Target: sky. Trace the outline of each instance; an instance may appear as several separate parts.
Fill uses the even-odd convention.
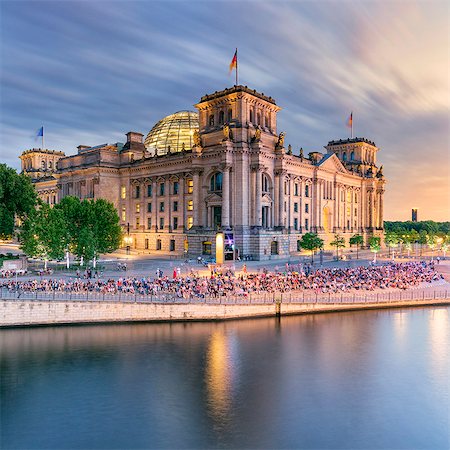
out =
[[[127,131],[147,133],[159,119],[176,111],[190,109],[204,95],[234,85],[234,76],[228,74],[228,67],[237,46],[239,62],[239,82],[274,98],[283,109],[278,116],[278,132],[286,131],[286,144],[291,144],[295,153],[302,146],[305,153],[321,150],[331,140],[350,137],[345,121],[353,110],[355,136],[372,139],[379,148],[378,164],[383,166],[387,181],[385,197],[385,220],[410,220],[412,207],[419,208],[419,220],[450,220],[450,72],[450,7],[447,1],[229,1],[42,1],[1,1],[0,8],[0,161],[20,170],[19,154],[26,149],[40,146],[34,135],[44,125],[46,147],[74,154],[78,145],[95,145],[124,141]]]

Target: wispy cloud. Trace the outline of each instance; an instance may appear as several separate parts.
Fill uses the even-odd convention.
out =
[[[450,100],[449,77],[449,5],[440,1],[380,1],[363,2],[257,2],[109,1],[27,2],[1,2],[1,109],[0,148],[2,160],[18,168],[17,154],[33,145],[32,132],[43,123],[46,127],[48,145],[72,153],[77,145],[119,141],[128,130],[147,132],[160,118],[177,110],[190,108],[202,95],[234,84],[226,70],[235,48],[239,47],[240,81],[275,98],[282,109],[278,123],[295,149],[319,150],[328,140],[347,136],[344,122],[350,111],[354,110],[356,134],[375,140],[381,149],[379,157],[389,181],[386,197],[386,217],[407,219],[411,206],[419,206],[422,216],[443,220],[449,218],[449,121]]]

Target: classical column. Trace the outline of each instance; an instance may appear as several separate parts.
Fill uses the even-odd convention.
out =
[[[184,231],[185,223],[185,190],[185,185],[186,181],[183,174],[180,175],[179,190],[179,214],[178,227],[181,228],[181,231]]]
[[[382,228],[383,228],[384,223],[383,210],[383,198],[384,190],[380,190],[379,193],[379,227]]]
[[[278,224],[281,228],[285,226],[284,201],[285,197],[284,188],[284,183],[285,175],[286,171],[279,171],[279,187],[278,192],[279,196],[278,205],[279,207]]]
[[[201,188],[199,180],[199,171],[193,171],[193,226],[198,226],[200,225],[199,220],[200,204],[200,200]]]
[[[258,166],[255,170],[256,184],[255,182],[256,187],[255,200],[255,225],[258,226],[262,226],[262,172],[261,170]]]
[[[157,190],[157,183],[156,179],[154,179],[152,185],[152,220],[154,220],[153,227],[155,231],[156,232],[157,232],[159,227],[158,220],[158,211]]]
[[[230,166],[224,165],[222,171],[222,227],[227,228],[230,226]]]

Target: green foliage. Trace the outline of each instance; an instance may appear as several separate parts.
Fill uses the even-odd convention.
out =
[[[320,238],[314,233],[305,233],[300,240],[300,247],[306,250],[312,251],[311,255],[311,259],[313,262],[313,255],[314,251],[323,248],[324,241]]]
[[[0,238],[7,238],[11,237],[14,231],[14,222],[16,216],[23,220],[34,210],[37,199],[37,194],[31,181],[27,176],[18,174],[14,169],[10,168],[4,164],[0,164]]]
[[[390,231],[395,232],[399,234],[405,232],[409,232],[415,230],[418,234],[422,231],[428,234],[443,234],[447,235],[450,234],[450,222],[435,222],[430,220],[428,221],[415,222],[409,221],[388,221],[384,222],[385,231]]]
[[[364,242],[364,239],[362,235],[356,234],[352,236],[351,236],[349,240],[349,244],[351,245],[362,246]]]
[[[46,204],[42,203],[38,208],[32,211],[24,222],[19,237],[21,247],[25,254],[34,257],[46,259],[62,259],[68,243],[68,236],[65,221],[62,212],[53,208]]]
[[[330,241],[330,245],[335,247],[337,248],[341,248],[346,246],[345,242],[345,238],[339,235],[340,234],[336,234],[334,235],[334,239],[331,243]]]
[[[349,244],[352,245],[356,245],[357,253],[357,259],[359,259],[359,247],[363,245],[364,243],[364,239],[362,235],[356,234],[352,236],[351,236],[349,240]]]
[[[344,238],[338,234],[336,234],[334,235],[334,239],[331,243],[330,241],[330,245],[336,247],[336,260],[340,259],[339,258],[339,248],[345,247],[345,238]]]
[[[399,238],[397,234],[397,233],[390,231],[392,232],[386,232],[385,235],[385,243],[390,247],[396,247],[399,242]]]
[[[22,248],[25,253],[31,256],[47,259],[62,259],[67,249],[79,257],[83,257],[87,262],[100,254],[114,252],[120,245],[122,233],[117,212],[112,204],[102,199],[80,201],[77,197],[64,197],[60,203],[51,208],[47,205],[43,204],[32,213],[28,219],[24,222],[20,238]]]
[[[380,246],[381,241],[380,237],[375,236],[371,236],[369,239],[369,246],[371,251],[375,253],[379,252],[381,248],[381,244]]]

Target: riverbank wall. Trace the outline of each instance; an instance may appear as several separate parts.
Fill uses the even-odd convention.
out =
[[[0,327],[43,326],[77,324],[112,323],[143,322],[223,320],[303,314],[379,309],[450,305],[450,299],[446,294],[445,297],[425,299],[405,300],[390,302],[342,303],[285,303],[279,302],[263,304],[198,304],[174,303],[170,304],[152,303],[87,302],[79,301],[59,301],[1,300],[0,305]]]

